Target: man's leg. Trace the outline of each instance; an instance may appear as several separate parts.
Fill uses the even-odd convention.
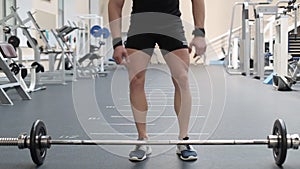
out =
[[[146,127],[146,117],[148,109],[148,105],[147,103],[146,96],[144,88],[145,80],[145,75],[147,66],[150,60],[150,56],[143,52],[137,50],[131,49],[127,49],[129,57],[129,63],[125,66],[127,66],[129,76],[130,84],[129,89],[130,87],[130,100],[134,118],[138,134],[138,140],[147,140],[148,138]],[[152,151],[150,146],[142,145],[136,145],[134,149],[130,152],[129,156],[129,160],[134,161],[141,161],[145,160]]]
[[[147,132],[146,129],[146,115],[148,110],[148,106],[147,102],[144,88],[145,80],[145,75],[147,66],[150,60],[150,56],[145,53],[144,52],[133,49],[127,49],[129,57],[129,62],[126,66],[128,70],[130,84],[129,89],[130,87],[130,98],[131,106],[133,113],[138,133],[138,137],[139,139],[143,139],[148,138]]]
[[[180,49],[173,51],[169,53],[165,56],[165,59],[170,69],[172,76],[173,83],[175,88],[174,101],[174,108],[176,113],[178,117],[179,127],[179,138],[182,139],[188,136],[189,121],[191,112],[191,96],[188,77],[189,63],[190,62],[189,57],[188,50],[184,48],[185,49]]]
[[[191,96],[189,85],[188,75],[189,65],[189,57],[188,50],[185,48],[181,49],[178,49],[171,52],[166,55],[165,59],[170,69],[172,76],[173,83],[175,87],[174,102],[174,108],[178,118],[179,126],[179,140],[189,140],[188,135],[189,123],[191,112],[191,105],[192,101]],[[186,161],[197,160],[197,153],[191,145],[178,145],[176,152],[180,157],[181,159]]]

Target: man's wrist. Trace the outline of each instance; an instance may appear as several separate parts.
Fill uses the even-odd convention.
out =
[[[113,45],[113,47],[114,49],[118,47],[118,46],[122,46],[123,45],[122,38],[120,37],[116,37],[118,38],[114,38],[112,43]]]
[[[203,28],[195,28],[193,32],[192,33],[194,36],[199,37],[205,37],[205,29]]]

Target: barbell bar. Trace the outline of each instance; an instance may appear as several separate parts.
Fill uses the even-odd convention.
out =
[[[0,138],[0,146],[18,146],[19,149],[30,149],[31,156],[34,163],[39,166],[43,164],[47,154],[47,149],[50,149],[52,145],[267,145],[269,149],[273,149],[273,155],[275,162],[278,166],[282,166],[286,159],[287,151],[289,149],[298,149],[300,144],[300,138],[298,134],[287,134],[287,131],[285,123],[282,119],[277,119],[273,125],[272,135],[268,135],[266,139],[234,140],[150,140],[146,141],[134,140],[55,140],[51,138],[51,136],[47,135],[47,131],[46,126],[44,122],[40,120],[36,120],[33,124],[30,133],[30,137],[25,133],[20,134],[18,138]]]

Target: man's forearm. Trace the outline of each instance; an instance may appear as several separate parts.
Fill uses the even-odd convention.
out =
[[[122,21],[121,19],[122,15],[122,9],[124,4],[124,0],[110,0],[108,6],[109,19],[109,23],[111,31],[112,37],[114,38],[121,37],[121,33]]]
[[[204,0],[191,0],[192,2],[192,8],[193,12],[194,24],[196,28],[204,28],[205,20],[205,4]]]

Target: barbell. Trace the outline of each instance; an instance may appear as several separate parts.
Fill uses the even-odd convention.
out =
[[[43,164],[47,154],[47,150],[53,145],[267,145],[269,149],[273,149],[273,155],[275,162],[278,166],[282,166],[285,161],[288,149],[298,149],[300,143],[298,134],[292,134],[294,135],[287,134],[287,131],[285,123],[282,119],[277,119],[274,123],[273,127],[272,134],[265,139],[238,140],[151,140],[147,141],[133,140],[55,140],[51,138],[51,136],[47,135],[47,131],[46,126],[44,122],[40,120],[36,120],[33,124],[29,136],[25,133],[20,134],[18,138],[0,138],[0,146],[18,146],[19,149],[24,149],[28,148],[30,151],[31,157],[34,163],[39,166]]]

